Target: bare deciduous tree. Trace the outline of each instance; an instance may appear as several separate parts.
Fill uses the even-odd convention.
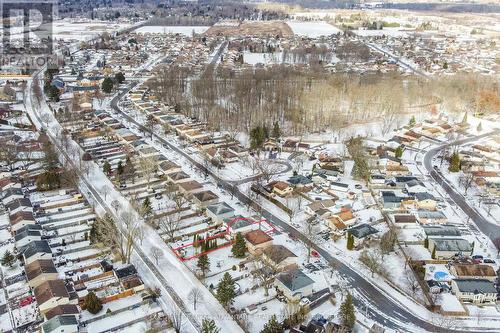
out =
[[[466,173],[459,177],[459,185],[464,189],[464,193],[466,196],[469,189],[472,185],[474,181],[474,175],[471,173]]]
[[[180,333],[182,328],[183,328],[185,319],[182,310],[179,309],[177,305],[173,305],[173,309],[171,310],[169,314],[169,318],[172,324],[172,327],[176,333]]]
[[[118,210],[121,206],[118,200],[114,199],[111,203],[111,206],[115,211],[116,214],[118,211]]]
[[[158,225],[163,232],[167,235],[168,239],[169,242],[173,241],[175,236],[175,233],[179,228],[181,221],[179,214],[180,213],[175,213],[171,214],[167,214],[161,217],[157,220]]]
[[[150,188],[150,181],[153,176],[153,175],[157,169],[158,161],[158,160],[157,156],[145,156],[138,159],[138,165],[141,171],[143,177],[145,177],[147,184],[148,188]]]
[[[101,193],[102,193],[104,197],[104,201],[108,200],[107,199],[107,195],[108,195],[110,191],[110,187],[107,185],[103,185],[101,189]]]
[[[151,254],[154,259],[155,259],[156,265],[158,265],[161,258],[163,258],[163,252],[160,248],[156,246],[152,246],[151,249]]]
[[[120,214],[120,221],[123,225],[122,232],[118,233],[120,240],[121,245],[122,261],[130,264],[130,260],[133,246],[138,237],[140,231],[141,223],[139,219],[134,216],[131,212],[125,211]]]
[[[263,259],[262,255],[259,255],[255,258],[254,263],[255,269],[250,273],[258,279],[260,283],[264,288],[265,292],[265,296],[269,296],[269,289],[273,286],[274,277],[277,272],[276,268],[266,260]]]
[[[419,287],[419,283],[414,273],[411,269],[412,268],[407,268],[405,274],[405,278],[408,289],[412,296],[415,297],[417,290],[418,292]]]
[[[382,256],[380,252],[379,251],[371,250],[363,250],[360,255],[359,258],[360,262],[362,262],[370,271],[373,277],[375,273],[379,274],[383,276],[384,276],[386,272],[385,272],[382,260]]]
[[[198,303],[202,303],[204,300],[202,291],[198,288],[194,287],[195,288],[192,288],[188,295],[188,299],[193,305],[194,310],[196,311],[196,308]]]

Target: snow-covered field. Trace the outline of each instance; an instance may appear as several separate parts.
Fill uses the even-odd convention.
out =
[[[384,36],[403,37],[407,35],[407,33],[406,32],[401,30],[398,28],[385,28],[381,30],[371,30],[363,29],[353,30],[353,34],[354,33],[359,36],[368,37],[375,36],[379,36],[386,35]]]
[[[197,34],[203,33],[209,29],[209,26],[144,26],[139,28],[134,32],[143,34],[148,33],[161,33],[165,34],[169,33],[174,34],[181,34],[187,36],[191,36],[193,32]]]
[[[75,40],[82,41],[87,40],[95,36],[104,32],[112,32],[131,26],[128,24],[120,24],[107,22],[93,21],[70,21],[63,20],[54,22],[53,29],[54,39],[69,40]]]
[[[295,35],[299,35],[314,38],[322,36],[326,36],[339,33],[341,30],[331,25],[324,21],[305,22],[297,21],[287,21],[286,23],[289,25]]]

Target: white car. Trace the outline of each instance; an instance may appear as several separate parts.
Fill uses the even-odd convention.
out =
[[[303,297],[300,301],[299,303],[302,307],[303,306],[310,304],[311,302],[307,297]]]

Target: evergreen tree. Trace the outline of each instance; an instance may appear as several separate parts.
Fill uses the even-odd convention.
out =
[[[216,325],[214,320],[212,319],[203,319],[202,322],[202,333],[219,333],[220,331],[220,330]]]
[[[416,124],[416,120],[415,116],[412,116],[409,122],[409,126],[412,127],[414,127]]]
[[[1,262],[3,266],[7,266],[11,268],[12,268],[14,263],[16,259],[14,255],[8,250],[5,252]]]
[[[118,72],[120,73],[115,74],[115,81],[119,83],[120,84],[124,82],[125,81],[125,77],[123,73],[122,72]]]
[[[108,176],[111,172],[111,166],[109,162],[107,161],[105,161],[103,165],[103,172],[107,174]]]
[[[432,259],[436,259],[436,249],[434,246],[431,256]]]
[[[349,250],[353,250],[354,246],[354,236],[350,233],[348,233],[347,240],[347,249]]]
[[[460,161],[460,157],[458,153],[459,152],[454,152],[451,157],[450,160],[450,164],[448,170],[451,172],[459,172],[461,168]]]
[[[278,122],[276,121],[273,126],[272,137],[276,139],[277,139],[281,137],[281,130]]]
[[[117,171],[118,175],[122,176],[121,175],[123,174],[124,170],[124,169],[121,159],[118,163],[117,167]]]
[[[205,253],[198,258],[197,266],[202,272],[203,276],[205,276],[206,272],[210,271],[210,264],[208,256]],[[202,250],[203,252],[203,248],[202,246]],[[203,244],[202,242],[201,244]]]
[[[272,315],[270,319],[264,326],[260,333],[279,333],[284,332],[284,330],[282,326],[277,320],[276,315]]]
[[[236,295],[235,294],[235,284],[230,274],[227,271],[219,282],[216,292],[216,297],[219,302],[225,307],[226,307],[232,304]]]
[[[111,92],[113,89],[113,81],[111,78],[107,77],[103,80],[101,87],[102,91],[106,93],[111,93]]]
[[[402,146],[398,146],[395,150],[395,157],[399,159],[401,158],[403,154],[403,150]]]
[[[267,139],[269,138],[269,130],[267,126],[267,125],[264,124],[262,127],[263,137],[263,142]]]
[[[146,197],[143,202],[142,208],[144,213],[145,218],[146,217],[150,216],[153,212],[152,206],[149,197]]]
[[[59,164],[58,155],[55,150],[51,142],[50,141],[46,141],[43,145],[44,158],[43,161],[43,167],[45,171],[53,171],[58,169]]]
[[[97,314],[102,308],[103,307],[100,299],[93,292],[89,292],[85,298],[85,305],[87,310],[92,314]]]
[[[266,139],[266,130],[268,130],[261,126],[257,126],[253,128],[252,128],[250,132],[250,147],[252,150],[259,149],[261,148]]]
[[[481,121],[478,125],[476,130],[478,131],[476,132],[481,132],[482,130],[482,123]]]
[[[340,308],[339,315],[341,322],[341,324],[347,327],[351,328],[354,326],[356,318],[355,315],[355,310],[354,308],[352,296],[348,293],[345,301],[341,304]]]
[[[466,124],[468,120],[468,115],[466,111],[462,120],[462,124]]]
[[[234,245],[233,243],[232,250],[231,250],[233,254],[236,258],[243,258],[245,255],[247,251],[246,243],[244,238],[240,231],[236,235]]]
[[[53,85],[51,85],[47,88],[46,92],[49,98],[52,102],[59,102],[61,93],[59,89]]]

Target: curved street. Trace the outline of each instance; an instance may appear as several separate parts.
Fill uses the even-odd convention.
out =
[[[439,151],[446,147],[460,145],[476,141],[480,139],[500,133],[500,129],[494,131],[470,138],[459,140],[436,147],[428,151],[424,156],[423,162],[424,166],[431,176],[443,189],[449,196],[475,224],[481,231],[492,240],[500,235],[500,226],[489,221],[473,207],[468,203],[463,195],[457,191],[449,184],[441,173],[433,167],[432,162],[433,158],[437,155]]]
[[[350,287],[356,291],[355,304],[359,312],[365,313],[371,319],[384,326],[400,332],[408,332],[410,325],[413,332],[448,332],[460,333],[471,332],[471,329],[463,330],[447,327],[441,327],[417,316],[413,312],[421,312],[422,308],[417,308],[410,311],[404,306],[367,280],[344,263],[335,258],[325,249],[310,240],[302,233],[261,206],[239,190],[237,186],[221,178],[216,174],[194,159],[189,154],[141,124],[118,107],[118,101],[129,91],[127,90],[116,95],[111,102],[111,107],[128,121],[136,126],[142,131],[149,134],[157,140],[185,158],[201,171],[208,174],[227,191],[231,193],[243,203],[251,206],[255,209],[262,212],[263,217],[282,229],[283,231],[309,245],[334,267],[338,267],[338,271],[343,278],[348,281]],[[490,332],[488,329],[481,332]],[[473,330],[479,332],[482,330]]]

